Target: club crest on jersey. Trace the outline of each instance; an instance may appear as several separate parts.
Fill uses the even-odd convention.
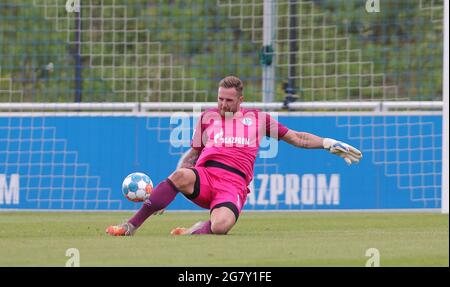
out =
[[[242,120],[242,124],[246,125],[247,126],[253,125],[251,124],[253,123],[251,118],[243,118]]]

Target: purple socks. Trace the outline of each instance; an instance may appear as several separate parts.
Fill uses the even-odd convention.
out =
[[[136,228],[140,226],[147,218],[155,212],[159,210],[163,209],[169,205],[174,199],[178,193],[177,189],[170,179],[167,179],[158,184],[152,192],[150,196],[144,203],[140,209],[128,222],[132,224]]]
[[[211,222],[209,219],[208,221],[202,222],[200,226],[191,233],[193,234],[212,234],[211,226]]]
[[[169,205],[174,199],[179,191],[168,177],[167,179],[161,182],[153,191],[148,199],[144,203],[140,209],[128,222],[137,228],[143,224],[143,222],[155,212],[159,210],[163,209]],[[198,227],[196,225],[192,234],[212,234],[211,225],[211,220],[198,223]]]

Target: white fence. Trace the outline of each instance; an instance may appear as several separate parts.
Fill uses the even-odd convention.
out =
[[[174,103],[170,102],[122,103],[99,102],[97,103],[0,103],[0,112],[18,112],[47,111],[56,112],[73,111],[77,112],[96,111],[113,111],[132,112],[163,111],[184,110],[197,110],[201,108],[213,108],[217,106],[217,102],[206,102],[202,103],[188,102],[178,102]],[[253,102],[243,103],[243,107],[250,108],[256,108],[264,110],[276,110],[280,111],[287,108],[291,111],[318,111],[362,111],[385,112],[401,110],[436,111],[442,111],[443,107],[443,101],[373,101],[369,102],[294,102],[286,106],[282,102],[266,103]]]

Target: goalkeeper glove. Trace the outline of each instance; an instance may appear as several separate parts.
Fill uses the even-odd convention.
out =
[[[323,143],[323,148],[329,150],[330,153],[337,155],[343,158],[348,165],[352,164],[353,163],[358,163],[362,157],[362,153],[357,149],[352,146],[342,142],[329,138],[324,138]]]

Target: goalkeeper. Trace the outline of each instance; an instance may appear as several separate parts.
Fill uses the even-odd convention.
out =
[[[291,130],[276,121],[268,114],[258,110],[240,108],[243,101],[243,83],[238,77],[228,76],[220,81],[218,92],[218,107],[202,113],[195,129],[191,144],[191,148],[182,160],[180,167],[156,187],[137,213],[125,223],[108,227],[106,231],[109,235],[120,236],[128,236],[133,235],[143,222],[153,214],[167,207],[174,199],[180,193],[199,206],[210,210],[210,220],[199,222],[188,228],[175,228],[170,233],[174,235],[201,234],[227,234],[236,223],[246,200],[249,190],[247,186],[253,180],[253,170],[261,139],[266,136],[281,140],[300,148],[313,149],[325,149],[334,154],[343,158],[347,164],[358,163],[362,157],[361,151],[345,143],[329,138],[324,138],[308,133]]]

